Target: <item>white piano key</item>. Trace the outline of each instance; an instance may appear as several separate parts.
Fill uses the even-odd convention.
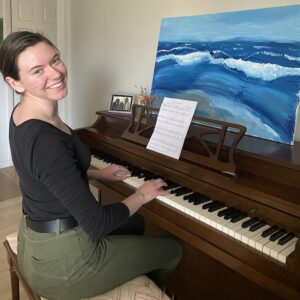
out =
[[[278,260],[278,257],[279,253],[280,253],[287,248],[298,241],[298,238],[295,237],[283,245],[279,245],[277,242],[277,245],[271,249],[270,256],[273,257],[273,258]]]
[[[269,256],[270,256],[271,250],[278,245],[278,240],[272,241],[268,240],[270,241],[264,245],[263,246],[263,250],[262,248],[263,253],[264,253]],[[269,238],[269,237],[270,236],[266,237]]]
[[[243,227],[241,227],[244,222],[252,218],[248,217],[247,217],[235,223],[231,223],[232,225],[231,227],[229,224],[228,229],[228,234],[229,236],[234,237],[236,232],[240,230]]]
[[[234,226],[230,219],[227,220],[223,219],[227,222],[224,222],[222,226],[222,230],[225,234],[229,235],[229,229],[233,226]]]
[[[271,252],[272,249],[277,245],[278,241],[279,240],[274,241],[270,241],[269,238],[270,237],[265,238],[268,239],[268,243],[267,243],[263,245],[262,252],[269,256],[270,256]]]
[[[223,231],[223,228],[225,228],[224,230],[226,231],[226,225],[228,225],[229,221],[224,219],[223,215],[222,217],[218,217],[220,218],[216,220],[216,228],[221,231]]]
[[[262,235],[261,237],[262,232],[270,228],[272,226],[268,225],[263,226],[265,227],[259,228],[261,229],[257,232],[258,233],[252,236],[248,239],[248,245],[254,248],[256,248],[256,246],[255,246],[257,241],[261,239],[262,239]]]
[[[224,208],[219,208],[219,209],[213,212],[209,212],[208,219],[209,217],[209,222],[208,224],[212,227],[216,228],[216,224],[220,222],[218,221],[222,218],[218,216],[218,213],[225,208],[223,207]]]
[[[91,165],[95,167],[96,168],[102,169],[111,164],[109,163],[107,163],[102,160],[99,159],[93,156],[92,155],[91,161]]]
[[[289,255],[295,250],[296,244],[297,241],[296,241],[287,247],[282,251],[278,254],[278,261],[282,262],[282,263],[286,264],[286,260]]]
[[[134,176],[132,176],[127,178],[123,181],[126,183],[131,186],[135,188],[139,188],[141,185],[145,183],[146,182],[142,179]]]
[[[262,238],[256,241],[255,244],[255,248],[261,252],[263,252],[263,246],[267,244],[270,240],[269,241],[269,236],[265,238]]]
[[[259,236],[263,230],[264,230],[270,227],[267,225],[266,225],[253,232],[248,229],[251,227],[243,228],[235,233],[235,238],[241,241],[246,244],[250,243],[249,242],[249,239],[257,235]]]

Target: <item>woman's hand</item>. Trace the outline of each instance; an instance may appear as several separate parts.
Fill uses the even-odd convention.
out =
[[[143,195],[144,201],[143,205],[144,204],[148,202],[161,195],[169,194],[168,193],[168,192],[162,189],[167,184],[161,179],[152,179],[154,180],[149,180],[147,181],[141,186],[136,190],[136,193],[140,193]]]
[[[122,166],[114,164],[112,164],[102,169],[92,170],[88,170],[88,177],[91,179],[101,180],[114,181],[121,181],[126,179],[126,178],[130,176],[130,173],[128,169]]]
[[[154,179],[152,180],[146,181],[143,185],[138,188],[135,193],[130,196],[122,201],[127,207],[128,207],[130,216],[136,212],[142,205],[148,202],[161,195],[165,195],[169,193],[161,188],[167,184],[161,179]]]

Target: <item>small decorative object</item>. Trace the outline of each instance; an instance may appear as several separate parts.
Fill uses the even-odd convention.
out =
[[[112,95],[112,98],[109,110],[111,112],[126,113],[130,113],[131,111],[132,106],[133,102],[133,95],[125,95],[116,94]]]
[[[141,86],[139,90],[139,92],[137,96],[138,100],[138,104],[145,106],[145,114],[146,116],[150,116],[151,114],[152,104],[156,97],[157,96],[152,95],[148,95],[147,90],[147,89]],[[136,85],[135,87],[137,87]]]

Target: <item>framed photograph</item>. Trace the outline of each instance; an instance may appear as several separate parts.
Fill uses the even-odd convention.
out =
[[[124,113],[131,113],[131,110],[133,102],[133,95],[127,95],[114,94],[112,97],[110,105],[109,111],[113,112]]]

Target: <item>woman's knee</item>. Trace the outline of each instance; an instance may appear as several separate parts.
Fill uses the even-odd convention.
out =
[[[173,257],[173,261],[174,267],[175,268],[179,262],[182,256],[182,247],[179,241],[173,238],[171,238],[171,245]]]
[[[166,269],[170,270],[175,268],[178,264],[181,258],[182,254],[182,248],[180,242],[174,238],[170,237],[162,237],[163,240],[159,248],[160,248],[159,251],[160,253],[164,252],[162,257],[166,263]]]

